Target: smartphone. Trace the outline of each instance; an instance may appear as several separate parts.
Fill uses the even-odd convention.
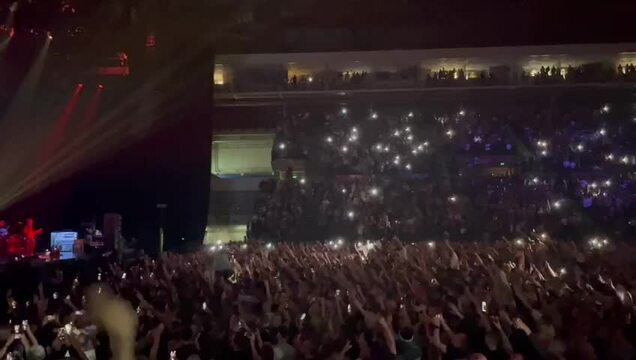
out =
[[[347,312],[350,313],[351,313],[351,304],[348,304],[347,307]]]
[[[14,330],[13,328],[14,334],[20,334],[20,325],[14,325]]]
[[[56,300],[57,300],[59,296],[57,292],[54,292],[53,295],[53,299]]]
[[[28,320],[23,320],[22,323],[22,330],[25,331],[26,331],[26,330],[28,326]]]
[[[97,281],[102,281],[102,274],[100,273],[98,273],[97,277]]]
[[[208,303],[204,302],[202,304],[202,310],[206,311],[207,309],[207,304]]]
[[[340,289],[337,289],[335,293],[335,296],[340,296]]]
[[[400,305],[400,309],[404,309],[404,304],[401,303]]]
[[[487,303],[484,301],[482,301],[481,304],[481,310],[483,313],[487,313]]]
[[[71,323],[67,323],[64,327],[64,330],[66,334],[71,334],[73,327]]]
[[[124,272],[121,277],[122,280],[125,280],[126,278],[126,273]]]
[[[304,321],[306,317],[306,313],[303,313],[300,317],[300,321]]]

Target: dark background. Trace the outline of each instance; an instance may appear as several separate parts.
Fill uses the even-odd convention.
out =
[[[151,126],[141,135],[127,139],[96,161],[92,161],[0,211],[0,217],[15,221],[31,216],[47,230],[78,227],[80,221],[94,218],[99,221],[104,212],[120,212],[124,217],[124,236],[139,238],[144,247],[156,250],[158,239],[159,203],[167,203],[167,247],[186,247],[202,239],[208,210],[212,130],[237,127],[233,120],[214,122],[211,80],[215,53],[325,51],[583,43],[636,41],[636,33],[633,29],[636,0],[593,1],[492,0],[488,1],[432,0],[268,0],[103,0],[65,1],[76,9],[75,13],[64,12],[58,0],[21,1],[14,23],[16,34],[5,53],[0,54],[0,116],[4,113],[42,44],[44,34],[51,30],[55,37],[48,55],[43,84],[38,91],[44,112],[60,108],[68,98],[56,98],[57,93],[66,93],[80,80],[92,85],[106,81],[109,99],[104,106],[115,106],[131,92],[165,71],[191,47],[205,45],[199,55],[154,89],[161,94],[162,104],[154,113]],[[129,78],[110,80],[96,78],[95,68],[118,51],[127,51],[133,73]],[[0,21],[8,16],[8,7],[14,1],[2,0],[0,4]],[[149,33],[156,34],[157,46],[150,50],[143,44]],[[2,142],[10,141],[16,134],[0,134]],[[31,29],[41,32],[39,36],[29,35]],[[71,37],[68,32],[80,29]]]

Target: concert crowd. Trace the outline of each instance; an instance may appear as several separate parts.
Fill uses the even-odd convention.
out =
[[[304,112],[283,121],[272,149],[273,163],[281,172],[280,178],[261,182],[262,198],[248,227],[247,243],[215,244],[194,253],[120,259],[102,258],[100,262],[50,263],[38,269],[27,266],[3,275],[5,307],[2,320],[0,358],[55,359],[284,359],[516,359],[632,359],[636,357],[635,295],[636,287],[633,187],[633,116],[621,111],[621,105],[592,103],[529,109],[517,106],[519,113],[458,107],[439,115],[420,111],[365,111],[344,107],[329,115]],[[302,172],[293,167],[303,162]]]
[[[454,110],[435,114],[415,111],[381,111],[341,108],[329,114],[303,112],[285,119],[279,129],[272,152],[275,166],[284,172],[280,179],[264,181],[248,233],[251,238],[271,241],[303,239],[326,240],[342,237],[349,240],[390,239],[395,236],[404,241],[428,239],[472,240],[510,238],[546,231],[556,235],[561,239],[583,241],[596,234],[604,234],[616,239],[628,239],[634,236],[635,214],[633,169],[635,164],[633,140],[636,128],[633,111],[602,102],[582,104],[565,102],[545,108],[533,104],[505,110],[495,108],[472,110],[455,105]],[[292,168],[302,162],[302,171]]]
[[[555,240],[548,234],[543,233],[512,241],[449,242],[441,241],[403,242],[396,239],[382,242],[266,243],[216,245],[196,253],[184,255],[167,254],[157,260],[141,257],[118,266],[115,262],[77,267],[58,265],[31,283],[5,289],[6,308],[2,324],[2,358],[52,359],[69,357],[83,359],[522,359],[632,359],[636,354],[633,295],[636,288],[635,246],[601,237],[585,244]]]

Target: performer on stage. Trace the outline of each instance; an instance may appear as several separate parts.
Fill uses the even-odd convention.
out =
[[[33,256],[35,253],[36,238],[44,232],[41,228],[36,230],[34,228],[34,222],[32,218],[28,218],[24,227],[23,233],[26,242],[24,252],[24,256]]]

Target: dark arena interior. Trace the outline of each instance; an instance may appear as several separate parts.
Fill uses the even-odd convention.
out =
[[[494,0],[486,3],[454,1],[209,0],[0,0],[0,300],[0,359],[252,359],[549,360],[636,359],[636,33],[632,30],[636,3],[624,0],[584,3]]]

